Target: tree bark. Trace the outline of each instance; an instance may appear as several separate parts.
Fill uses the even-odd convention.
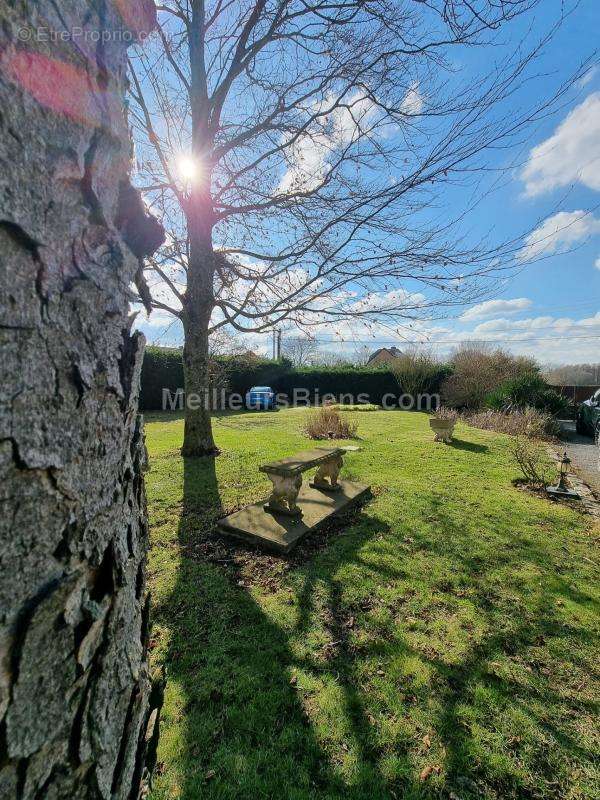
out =
[[[212,235],[214,215],[211,193],[212,167],[209,156],[213,142],[208,123],[208,94],[204,56],[204,34],[205,14],[204,3],[194,0],[191,6],[192,14],[189,41],[191,76],[190,96],[192,127],[192,154],[198,165],[201,177],[191,191],[186,211],[189,246],[189,255],[186,290],[183,302],[182,317],[184,332],[184,347],[183,351],[185,402],[184,440],[181,452],[184,457],[204,456],[219,454],[213,439],[210,404],[209,329],[214,303],[214,278],[215,268]]]
[[[4,800],[122,800],[138,797],[158,721],[148,667],[148,599],[146,591],[146,555],[148,540],[142,471],[144,466],[143,424],[137,410],[138,385],[144,341],[140,334],[131,335],[128,311],[129,288],[139,265],[114,223],[129,169],[130,143],[123,107],[127,43],[155,24],[153,4],[143,0],[112,3],[108,0],[35,0],[0,0],[0,475],[0,797]],[[49,38],[52,31],[72,33],[71,38]]]
[[[183,317],[184,335],[183,360],[185,397],[184,438],[181,454],[185,457],[215,455],[219,453],[213,438],[211,416],[211,386],[209,364],[208,328],[211,310],[204,307],[186,310]]]
[[[190,257],[188,269],[188,279],[182,314],[184,333],[183,363],[184,367],[185,411],[184,436],[182,455],[186,457],[213,455],[218,453],[213,437],[211,418],[211,388],[209,362],[209,327],[214,304],[213,298],[214,256],[211,239],[210,218],[206,198],[197,195],[193,207],[196,214],[189,216],[190,246]]]

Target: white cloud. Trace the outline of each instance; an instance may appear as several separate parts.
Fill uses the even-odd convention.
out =
[[[329,162],[332,154],[366,134],[383,138],[389,135],[397,127],[394,123],[386,122],[385,115],[374,101],[359,92],[356,92],[341,101],[344,105],[336,106],[330,113],[322,113],[305,133],[297,139],[289,149],[287,154],[289,165],[278,186],[278,192],[312,191],[318,187],[326,177],[331,166]],[[406,93],[399,110],[406,115],[419,115],[423,106],[423,100],[420,94],[418,84],[414,83]],[[322,102],[307,109],[310,115],[324,111],[335,104],[334,96],[329,96]]]
[[[468,321],[487,318],[498,314],[515,313],[528,309],[532,305],[532,301],[527,298],[514,298],[516,299],[506,300],[499,299],[482,302],[468,309],[461,315],[460,320],[464,321]]]
[[[600,257],[596,259],[595,263],[595,267],[599,270],[600,270]]]
[[[577,181],[596,191],[600,191],[600,91],[588,96],[583,102],[570,112],[551,137],[532,149],[521,177],[525,183],[526,194],[533,197]]]
[[[422,110],[424,104],[423,99],[420,93],[418,83],[414,83],[405,95],[400,107],[401,112],[408,115],[418,115]]]
[[[583,88],[589,84],[596,76],[599,70],[597,65],[590,68],[582,77],[577,83],[579,88]]]
[[[570,212],[559,212],[546,219],[539,227],[526,237],[524,246],[517,256],[520,261],[528,261],[566,249],[600,232],[600,219],[582,210]]]
[[[550,326],[554,327],[556,322],[553,317],[547,316],[540,316],[538,317],[525,319],[516,321],[512,319],[502,318],[492,319],[476,326],[471,333],[478,337],[482,336],[489,333],[493,334],[496,333],[504,335],[506,331],[513,333],[517,336],[524,331],[529,332],[545,328]]]
[[[278,192],[305,191],[315,190],[325,178],[330,168],[327,160],[335,150],[350,144],[372,128],[377,118],[378,106],[369,98],[357,92],[344,100],[344,106],[337,106],[329,113],[322,113],[304,135],[300,136],[288,151],[289,167],[278,187]],[[315,114],[334,104],[334,97],[328,97],[321,103],[309,109],[309,114]]]
[[[504,317],[488,320],[467,331],[456,330],[432,336],[432,345],[435,351],[446,357],[453,347],[464,341],[487,342],[517,354],[528,355],[536,358],[542,363],[571,363],[597,360],[600,341],[600,311],[589,317],[577,319],[569,317],[538,316],[519,320]],[[440,339],[440,344],[436,347],[436,339]]]

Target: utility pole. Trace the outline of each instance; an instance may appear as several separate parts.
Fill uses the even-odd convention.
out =
[[[273,329],[272,336],[272,355],[274,360],[279,360],[281,357],[281,341],[282,337],[281,330]]]

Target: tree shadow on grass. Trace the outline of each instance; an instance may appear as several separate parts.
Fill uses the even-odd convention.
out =
[[[591,629],[565,617],[560,608],[566,604],[579,604],[598,614],[596,597],[556,572],[553,551],[543,539],[520,538],[516,531],[509,548],[480,551],[465,546],[470,532],[445,513],[439,498],[432,497],[425,517],[436,514],[440,535],[414,543],[414,548],[446,561],[451,554],[452,569],[439,586],[440,593],[453,593],[459,605],[467,587],[469,602],[483,624],[481,636],[474,638],[458,659],[444,652],[444,641],[432,641],[426,633],[416,645],[402,635],[382,629],[375,640],[360,645],[350,639],[356,611],[343,597],[343,588],[333,570],[306,571],[296,633],[305,634],[318,596],[334,645],[327,666],[342,688],[363,774],[378,774],[390,748],[379,747],[372,714],[377,687],[367,697],[363,664],[378,660],[383,681],[394,682],[387,670],[401,659],[428,664],[439,711],[429,712],[427,724],[440,745],[437,757],[444,773],[442,791],[461,798],[555,796],[554,786],[584,791],[592,788],[595,757],[593,733],[600,706],[594,695],[581,696],[578,682],[599,677],[590,653],[598,642]],[[542,568],[541,589],[526,608],[518,608],[487,576],[499,567],[511,572],[530,567]],[[415,766],[406,747],[399,743],[392,748],[397,778],[389,780],[388,788],[402,797],[437,797],[436,788],[414,782]],[[409,716],[416,707],[428,708],[433,697],[428,685],[409,694],[404,713]],[[382,582],[407,579],[404,569],[387,567],[383,556],[376,568]],[[431,618],[424,608],[423,630],[437,623],[435,609]],[[577,726],[586,718],[589,740],[583,741]],[[581,783],[576,787],[572,770],[583,766]],[[362,555],[354,550],[350,559],[364,566]],[[440,608],[439,617],[451,616],[449,609]],[[371,611],[368,600],[357,610]],[[395,533],[388,528],[386,533],[393,543]],[[388,611],[384,604],[375,613]],[[392,705],[387,713],[398,714]]]
[[[514,531],[511,546],[500,552],[492,548],[483,556],[464,550],[465,528],[446,515],[439,502],[434,499],[432,506],[445,537],[427,541],[430,553],[448,557],[450,541],[454,571],[448,588],[464,592],[464,576],[470,579],[469,595],[472,603],[483,615],[486,625],[485,633],[469,649],[459,663],[453,663],[440,654],[424,656],[446,685],[444,708],[437,727],[445,740],[447,786],[467,786],[478,797],[481,793],[481,781],[496,781],[508,797],[559,796],[555,791],[562,781],[565,794],[573,773],[565,766],[575,761],[591,770],[597,756],[594,747],[584,744],[577,723],[579,715],[586,715],[590,721],[598,718],[600,704],[597,699],[580,696],[580,678],[598,678],[599,674],[590,656],[594,646],[598,654],[598,639],[589,628],[577,623],[577,613],[572,620],[562,610],[567,604],[589,607],[597,616],[600,606],[594,597],[557,573],[558,564],[554,563],[551,549],[542,538],[533,540]],[[510,591],[505,597],[488,579],[492,571],[503,569],[508,573],[531,567],[540,570],[541,580],[533,582],[535,597],[520,607],[510,603]],[[504,741],[498,754],[490,756],[489,762],[483,757],[481,740],[476,742],[470,725],[488,727],[492,735],[504,734]],[[502,730],[502,715],[516,719],[512,731]],[[525,768],[520,746],[531,761]],[[487,710],[482,699],[487,696],[492,705]],[[525,720],[538,732],[532,737]]]
[[[569,665],[576,665],[579,655],[568,651],[570,643],[589,639],[589,630],[567,621],[556,611],[556,602],[593,603],[589,594],[552,571],[552,558],[542,539],[514,538],[504,549],[485,551],[470,544],[469,533],[446,509],[439,497],[430,496],[421,512],[423,519],[435,517],[438,533],[430,535],[404,530],[401,518],[393,528],[371,513],[360,512],[337,528],[311,535],[288,560],[258,554],[215,535],[215,522],[223,514],[214,459],[189,459],[184,462],[182,514],[178,534],[181,557],[176,582],[168,600],[158,612],[171,632],[166,662],[169,685],[165,716],[173,731],[179,719],[182,733],[170,733],[163,756],[174,776],[159,778],[156,798],[176,796],[182,800],[289,800],[384,800],[455,796],[462,798],[536,796],[557,777],[557,758],[590,761],[594,755],[555,714],[575,707],[592,716],[598,706],[592,702],[566,700],[542,671],[546,665],[526,662],[536,642],[553,639]],[[472,640],[459,658],[448,657],[437,641],[416,644],[405,633],[409,613],[395,608],[398,630],[375,629],[378,634],[356,643],[356,616],[382,612],[368,596],[354,600],[344,596],[349,583],[342,570],[357,569],[374,584],[412,580],[410,572],[387,557],[401,546],[447,562],[452,568],[434,591],[463,603],[463,590],[482,621],[483,633]],[[397,714],[400,706],[408,716],[423,708],[427,714],[427,727],[442,746],[443,787],[420,782],[415,764],[415,741],[382,741],[379,726],[386,713]],[[538,755],[528,756],[537,773],[530,777],[519,766],[519,730],[515,730],[514,752],[482,752],[481,726],[493,726],[477,696],[483,693],[493,697],[500,714],[512,710],[541,730]],[[382,714],[372,703],[379,689],[365,687],[364,664],[374,659],[381,663],[381,691],[393,696],[396,690],[387,670],[395,661],[420,659],[431,671],[437,707],[431,710],[431,687],[397,688],[406,695],[402,705]],[[544,565],[546,583],[532,608],[510,611],[487,576],[498,567],[520,569],[526,564]],[[298,646],[315,635],[315,618],[322,624],[320,645]],[[423,619],[424,631],[444,610]],[[543,755],[549,741],[556,750],[556,758]],[[283,613],[281,603],[292,604],[295,614]],[[377,542],[380,550],[364,552],[364,547]],[[263,608],[252,596],[261,591]]]
[[[215,534],[215,523],[223,513],[214,458],[184,460],[183,507],[178,533],[180,559],[176,582],[167,601],[154,611],[158,622],[170,629],[169,646],[164,658],[167,675],[167,696],[164,712],[163,736],[168,737],[161,756],[165,763],[164,774],[157,779],[153,796],[158,798],[176,796],[182,800],[206,798],[257,799],[330,797],[387,799],[391,797],[373,770],[367,770],[362,784],[350,792],[339,774],[332,772],[330,761],[318,743],[298,693],[295,678],[296,673],[313,667],[292,654],[288,632],[266,615],[253,598],[247,582],[248,564],[259,572],[283,574],[294,565],[288,561],[256,553],[239,543],[231,543]],[[364,726],[356,697],[352,717],[358,727]],[[182,738],[176,731],[178,719],[185,727]]]

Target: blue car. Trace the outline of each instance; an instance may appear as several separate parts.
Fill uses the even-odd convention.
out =
[[[271,387],[265,386],[256,386],[251,388],[246,394],[246,408],[250,410],[271,410],[275,408],[275,393]]]

